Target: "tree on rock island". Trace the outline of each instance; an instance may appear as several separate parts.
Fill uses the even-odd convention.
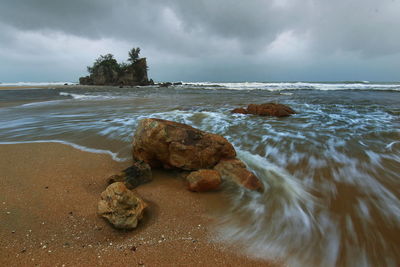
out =
[[[132,63],[133,65],[133,63],[137,62],[138,58],[139,60],[140,48],[138,47],[136,48],[132,48],[129,52],[129,56],[128,61]]]
[[[149,81],[147,74],[147,70],[148,70],[146,58],[139,58],[140,47],[130,49],[128,63],[123,62],[119,64],[112,54],[100,55],[100,57],[96,59],[92,66],[88,66],[87,69],[90,75],[85,77],[81,77],[79,80],[81,85],[148,85],[153,84],[151,80]]]

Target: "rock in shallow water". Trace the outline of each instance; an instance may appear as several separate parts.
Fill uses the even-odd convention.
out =
[[[237,159],[229,159],[225,160],[221,160],[213,169],[219,172],[223,180],[227,181],[231,181],[244,187],[251,190],[255,190],[261,192],[265,189],[261,181],[251,172],[247,169],[245,164],[241,160]]]
[[[217,190],[222,182],[221,177],[218,171],[202,169],[202,170],[195,171],[189,174],[186,178],[188,182],[188,188],[190,191],[201,192]]]
[[[248,105],[247,109],[241,108],[237,108],[233,110],[232,109],[232,113],[246,114],[250,114],[262,116],[269,116],[284,117],[289,116],[296,113],[294,110],[287,106],[282,104],[270,103],[266,103],[262,104],[252,104]]]
[[[186,170],[191,170],[208,169],[214,167],[222,158],[235,158],[236,153],[232,145],[222,136],[201,131],[190,126],[176,122],[158,119],[149,118],[140,121],[134,136],[133,147],[133,158],[145,161],[152,167],[176,168]]]
[[[138,222],[142,219],[144,210],[147,205],[141,198],[127,188],[124,183],[120,182],[116,182],[108,186],[105,191],[103,191],[101,195],[101,199],[98,204],[98,214],[103,217],[107,219],[115,228],[131,230],[137,227]]]

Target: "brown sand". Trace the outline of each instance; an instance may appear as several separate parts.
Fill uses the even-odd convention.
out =
[[[108,155],[94,154],[80,151],[62,144],[39,144],[0,145],[0,266],[180,266],[273,266],[273,264],[244,256],[239,250],[220,243],[213,242],[210,237],[213,217],[207,214],[211,203],[219,198],[221,193],[198,194],[187,191],[181,180],[172,174],[164,172],[155,172],[153,182],[138,187],[137,191],[150,205],[138,228],[129,232],[115,230],[105,221],[96,215],[97,205],[100,193],[106,188],[106,178],[128,166],[129,162],[119,163],[112,160]]]

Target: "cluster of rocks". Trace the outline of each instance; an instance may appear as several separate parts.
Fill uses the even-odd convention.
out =
[[[167,82],[162,82],[164,83],[159,83],[158,85],[159,87],[163,87],[176,86],[183,85],[183,83],[181,82],[173,82],[175,83]]]
[[[206,191],[205,187],[213,190],[218,189],[220,183],[215,181],[221,179],[228,182],[233,182],[249,189],[263,191],[263,184],[254,174],[247,170],[245,164],[236,158],[236,152],[233,146],[223,137],[219,135],[205,132],[184,124],[160,119],[145,119],[140,121],[134,136],[133,147],[133,157],[147,163],[153,168],[176,169],[193,172],[197,174],[188,176],[189,187],[194,191]],[[212,172],[201,170],[215,170],[220,176],[220,178]],[[205,186],[206,180],[211,182]],[[215,187],[210,185],[215,183]]]
[[[142,184],[152,181],[152,168],[158,168],[180,170],[184,172],[188,190],[196,192],[202,192],[220,189],[223,183],[232,183],[248,189],[262,192],[264,188],[262,183],[253,172],[249,171],[244,163],[236,157],[236,152],[233,146],[222,136],[202,131],[185,124],[159,119],[150,118],[141,120],[136,129],[133,140],[133,148],[132,153],[133,165],[108,179],[109,186],[101,195],[101,199],[98,205],[98,214],[108,220],[114,227],[122,229],[132,229],[136,227],[147,205],[132,189]],[[267,103],[263,104],[251,104],[246,108],[236,108],[231,113],[251,114],[263,116],[271,116],[284,117],[296,113],[290,107],[280,104]],[[173,84],[165,84],[166,87]]]
[[[249,114],[263,116],[267,116],[286,117],[296,113],[294,110],[287,106],[282,104],[272,103],[265,103],[263,104],[249,104],[247,108],[237,108],[231,111],[233,113],[245,114]]]
[[[251,190],[264,191],[263,183],[257,178],[255,174],[248,170],[243,162],[237,158],[235,149],[225,138],[219,135],[205,132],[184,124],[171,121],[150,118],[141,120],[134,135],[132,152],[133,158],[133,165],[120,173],[112,176],[108,180],[110,184],[101,196],[101,200],[98,205],[98,214],[106,219],[117,228],[126,229],[132,229],[136,227],[138,221],[142,218],[144,210],[147,205],[138,195],[130,190],[141,184],[152,180],[151,168],[158,168],[180,170],[187,173],[186,178],[187,186],[190,191],[202,192],[220,189],[223,183],[232,183]]]

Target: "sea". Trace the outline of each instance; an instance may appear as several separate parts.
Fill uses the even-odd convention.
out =
[[[33,88],[44,85],[50,86],[54,85],[55,89],[18,89],[0,90],[0,144],[43,142],[56,142],[70,145],[81,150],[111,155],[114,160],[125,161],[130,159],[132,137],[139,120],[146,118],[161,118],[187,124],[202,130],[222,135],[233,144],[239,157],[264,183],[266,190],[262,194],[239,188],[233,189],[229,195],[229,204],[219,213],[216,231],[220,241],[243,244],[244,251],[254,257],[269,259],[280,259],[290,266],[400,266],[400,83],[361,82],[250,82],[236,83],[188,82],[167,88],[149,87],[87,87],[81,88],[72,82],[62,88],[55,86],[65,83],[30,83],[0,84],[0,86],[24,86]],[[281,118],[236,114],[231,113],[232,109],[246,106],[251,103],[260,104],[269,102],[286,104],[298,113],[289,117]]]

